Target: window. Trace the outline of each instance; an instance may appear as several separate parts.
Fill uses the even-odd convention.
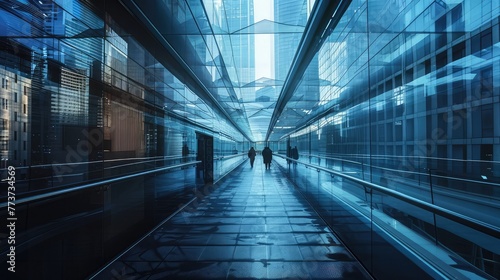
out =
[[[23,132],[26,132],[27,131],[26,128],[27,125],[26,122],[23,122]]]
[[[392,142],[393,140],[393,128],[395,123],[394,122],[390,122],[386,124],[386,141],[388,142]]]
[[[480,72],[481,82],[481,94],[483,98],[491,96],[491,95],[493,91],[493,72],[491,67],[488,67]]]
[[[15,92],[14,95],[14,102],[17,103],[18,97],[17,92]]]
[[[0,119],[0,130],[8,130],[8,121],[5,119]]]
[[[428,59],[424,62],[425,66],[425,74],[427,74],[431,73],[431,64],[430,59]]]
[[[462,3],[460,3],[453,8],[451,12],[451,20],[454,24],[459,21],[462,21],[463,16],[462,13]]]
[[[480,158],[482,162],[481,163],[481,175],[484,175],[488,177],[491,173],[492,168],[493,164],[488,161],[493,161],[493,145],[491,144],[481,144],[480,147]]]
[[[6,99],[2,98],[2,109],[8,110],[8,99]]]
[[[488,48],[492,46],[492,35],[491,28],[488,28],[488,29],[476,35],[471,38],[471,54],[474,54],[480,51]],[[487,52],[488,56],[492,56],[490,52]],[[483,55],[483,58],[491,58],[489,57],[484,57]]]
[[[477,53],[480,49],[480,36],[479,34],[474,36],[470,38],[471,42],[471,54],[473,54]]]
[[[447,106],[448,102],[447,103],[448,99],[447,84],[441,84],[443,85],[438,85],[436,88],[437,104],[438,108],[442,108]]]
[[[448,123],[450,122],[448,113],[439,113],[437,117],[437,124],[438,132],[437,130],[434,134],[430,134],[433,140],[435,136],[438,138],[434,140],[442,140],[447,138],[448,128]]]
[[[466,109],[463,109],[459,110],[453,111],[453,116],[451,122],[450,120],[450,125],[452,125],[452,131],[453,139],[462,139],[466,138],[467,132],[466,127],[467,129],[467,117],[468,119],[467,111]]]
[[[447,66],[447,51],[440,52],[442,53],[437,54],[436,59],[436,68],[438,69],[444,67],[446,64]]]
[[[481,49],[486,49],[492,46],[492,33],[490,28],[488,28],[488,29],[482,32],[481,31],[480,37],[481,35]]]
[[[462,80],[460,80],[452,83],[452,94],[453,104],[460,104],[465,103],[466,99],[466,89]]]
[[[23,113],[26,114],[27,114],[27,108],[26,104],[23,104]]]
[[[454,46],[453,45],[452,52],[452,60],[455,61],[460,59],[464,57],[465,57],[465,42],[462,42],[458,44]]]
[[[489,105],[485,105],[481,106],[481,117],[482,133],[482,137],[492,137],[493,135],[494,122],[493,115],[493,105],[491,104],[487,104]]]
[[[447,24],[446,18],[446,14],[445,14],[440,17],[440,18],[436,20],[435,24],[435,28],[436,32],[442,32],[446,30]]]
[[[452,161],[452,168],[453,174],[458,175],[467,173],[467,166],[466,161],[462,161],[467,159],[467,146],[465,145],[452,145],[452,155],[453,159],[459,159],[455,161]]]
[[[400,120],[394,122],[394,140],[397,141],[402,141],[402,121]],[[399,153],[398,155],[400,155]]]
[[[0,140],[0,150],[7,151],[8,149],[8,140]]]
[[[447,35],[446,31],[447,25],[447,14],[443,14],[435,23],[436,38],[435,43],[435,49],[438,49],[446,45],[447,41]]]

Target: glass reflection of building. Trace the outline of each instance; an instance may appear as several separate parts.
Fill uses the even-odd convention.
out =
[[[9,165],[24,166],[29,162],[30,156],[29,152],[30,142],[28,120],[29,122],[29,108],[30,104],[29,91],[31,84],[31,80],[8,70],[0,68],[0,75],[2,82],[0,92],[1,100],[0,123],[0,145],[1,167],[4,168]]]

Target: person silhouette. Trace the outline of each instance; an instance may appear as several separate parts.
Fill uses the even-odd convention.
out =
[[[272,150],[268,147],[266,146],[262,151],[263,161],[265,165],[265,170],[270,169],[270,167],[272,159]]]
[[[204,148],[199,148],[198,151],[196,159],[198,161],[202,161],[198,163],[196,167],[196,178],[204,178],[205,176],[204,172],[205,170],[205,162],[204,164],[205,158],[205,153],[203,149]]]
[[[248,152],[248,156],[250,160],[251,168],[253,168],[254,163],[256,155],[256,152],[254,148],[252,146]]]
[[[190,152],[188,147],[187,144],[184,144],[182,148],[182,152],[183,162],[187,162],[188,161],[188,157]]]
[[[287,149],[286,156],[289,158],[291,158],[292,157],[291,152],[292,154],[292,150],[291,146],[288,146]],[[291,160],[289,159],[285,160],[287,161],[287,164],[290,164],[291,162]]]
[[[292,148],[291,153],[291,158],[293,158],[295,160],[298,160],[299,156],[297,146],[294,146],[294,148]],[[297,163],[298,162],[294,161],[295,166]]]

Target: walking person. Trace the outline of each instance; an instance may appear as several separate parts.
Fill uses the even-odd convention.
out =
[[[250,160],[251,168],[253,168],[254,163],[256,155],[256,152],[254,148],[252,146],[248,152],[248,156]]]
[[[272,150],[268,147],[266,146],[262,151],[263,161],[265,165],[265,170],[270,169],[270,167],[272,159]]]
[[[182,148],[182,152],[183,162],[188,162],[188,157],[190,152],[188,147],[187,144],[184,144]]]
[[[287,148],[286,157],[287,155],[287,164],[290,164],[291,162],[291,160],[289,159],[288,158],[293,158],[292,157],[292,150],[291,146],[288,146]]]
[[[205,155],[204,151],[202,148],[198,148],[198,151],[196,159],[198,161],[202,161],[196,164],[196,178],[200,178],[204,179],[205,177],[204,170],[205,172],[205,163],[204,165]],[[200,175],[201,172],[201,177]]]
[[[299,156],[297,146],[295,146],[291,151],[291,156],[294,160],[298,160]],[[294,165],[298,164],[296,163],[298,162],[294,161]]]
[[[188,162],[189,153],[190,153],[189,149],[187,145],[188,144],[184,144],[182,148],[182,159],[183,157],[182,161],[185,163]],[[189,167],[186,166],[182,166],[184,167],[181,167],[181,169],[185,169]]]

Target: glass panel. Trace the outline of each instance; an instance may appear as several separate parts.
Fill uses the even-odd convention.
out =
[[[498,61],[495,56],[498,40],[498,1],[352,1],[337,25],[321,45],[282,112],[270,139],[280,143],[280,154],[286,155],[287,146],[296,143],[301,145],[301,152],[311,157],[298,162],[311,163],[354,177],[359,178],[423,201],[434,204],[494,226],[500,225],[491,215],[499,215],[499,210],[491,206],[499,201],[500,178],[495,170],[500,163],[497,116],[499,112],[498,85],[493,80],[500,75],[495,71]],[[426,239],[432,243],[434,239],[451,238],[442,246],[469,261],[473,273],[498,275],[498,262],[489,260],[498,258],[498,252],[492,252],[470,233],[466,226],[439,220],[435,222],[432,213],[395,201],[383,193],[371,193],[371,200],[362,197],[355,183],[340,182],[343,191],[349,189],[358,200],[370,204],[373,230],[373,242],[377,242],[377,235],[388,231],[378,219],[380,213],[398,222],[396,227],[408,227],[409,232],[404,234]],[[377,273],[385,273],[379,269],[386,259],[372,247],[373,258],[365,261]],[[289,175],[299,182],[309,175],[288,167]],[[324,182],[332,181],[325,177]]]

